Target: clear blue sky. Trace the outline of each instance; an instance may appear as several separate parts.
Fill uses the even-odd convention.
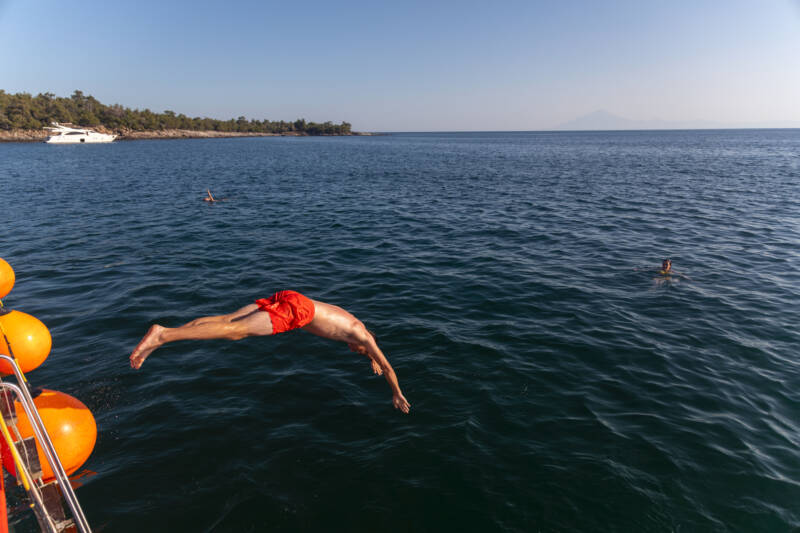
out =
[[[697,120],[765,125],[782,120],[800,122],[800,0],[545,1],[307,1],[300,2],[143,0],[131,1],[0,0],[0,88],[10,92],[51,92],[64,97],[79,89],[103,102],[224,119],[237,117],[348,122],[363,131],[516,130],[546,129],[601,108],[631,119]]]

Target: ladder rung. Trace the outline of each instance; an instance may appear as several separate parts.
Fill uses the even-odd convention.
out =
[[[33,480],[36,481],[41,480],[42,476],[41,466],[36,446],[36,442],[34,437],[29,437],[15,443],[15,444],[22,458],[25,462],[28,468],[28,472]]]

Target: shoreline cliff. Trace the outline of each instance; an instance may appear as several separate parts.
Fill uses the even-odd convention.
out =
[[[267,133],[255,132],[224,132],[212,130],[194,130],[172,129],[150,130],[133,130],[127,129],[113,130],[100,126],[86,128],[102,133],[114,134],[118,136],[114,142],[128,140],[145,140],[219,138],[258,137],[270,137],[293,136],[297,137],[316,136],[372,136],[372,133],[364,132],[352,132],[345,134],[328,134],[312,135],[302,132]],[[44,142],[50,133],[44,130],[35,130],[18,129],[14,130],[0,130],[0,143],[7,142]]]

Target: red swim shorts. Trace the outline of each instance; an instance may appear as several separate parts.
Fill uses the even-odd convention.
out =
[[[311,322],[314,317],[315,309],[313,302],[303,295],[294,291],[289,290],[277,292],[268,299],[260,299],[254,300],[260,310],[269,313],[272,324],[273,335],[294,329],[300,328]]]

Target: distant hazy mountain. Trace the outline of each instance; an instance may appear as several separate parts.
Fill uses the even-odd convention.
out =
[[[645,120],[633,120],[618,116],[603,110],[598,110],[560,125],[555,129],[562,130],[640,130],[663,129],[713,129],[729,127],[731,125],[708,121],[670,121],[657,119]]]
[[[761,123],[742,124],[730,123],[723,123],[699,120],[691,121],[672,121],[656,119],[646,120],[633,120],[618,116],[603,110],[599,110],[559,125],[554,129],[561,130],[649,130],[672,129],[715,129],[738,128],[800,128],[800,123],[791,121],[773,121]]]

